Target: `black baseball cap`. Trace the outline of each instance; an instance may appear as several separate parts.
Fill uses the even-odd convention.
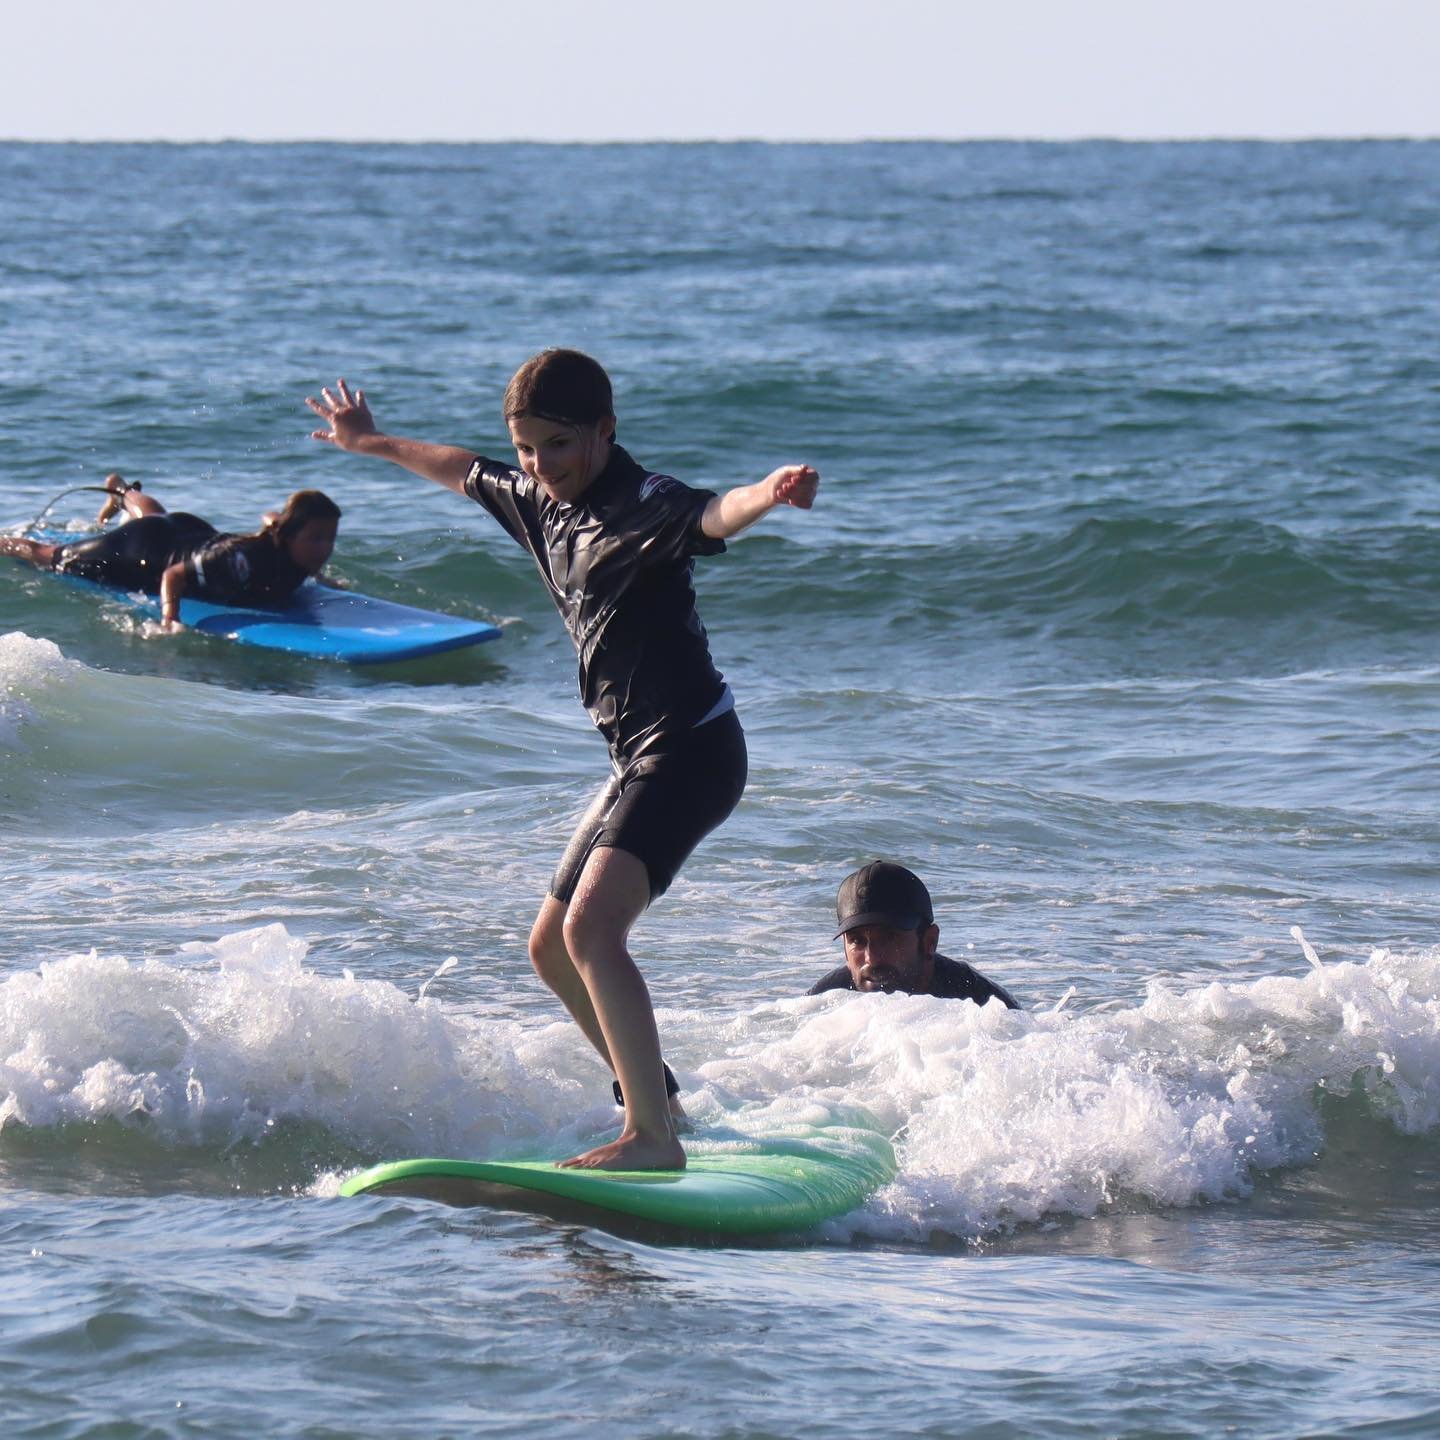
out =
[[[841,885],[837,897],[837,938],[849,930],[869,925],[882,925],[901,930],[918,929],[933,923],[933,909],[929,892],[917,876],[899,864],[875,860],[848,876]]]

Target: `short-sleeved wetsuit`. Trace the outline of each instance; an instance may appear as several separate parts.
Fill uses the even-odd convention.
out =
[[[647,867],[652,899],[665,891],[694,845],[734,810],[746,779],[746,746],[728,689],[711,659],[693,588],[693,558],[724,552],[724,541],[704,536],[700,521],[713,493],[688,487],[672,477],[648,473],[617,445],[607,465],[573,504],[552,500],[534,480],[509,466],[477,456],[463,486],[533,558],[578,651],[580,698],[609,746],[614,772],[580,823],[551,882],[551,894],[568,903],[589,854],[598,846],[614,846],[636,855]]]
[[[223,535],[205,520],[182,511],[137,517],[94,539],[58,547],[53,566],[55,570],[126,590],[157,594],[166,568],[179,562],[185,565],[187,592],[217,603],[267,605],[283,604],[307,577],[270,535]]]
[[[186,558],[187,590],[216,603],[268,606],[284,604],[308,577],[306,572],[291,559],[289,553],[269,535],[264,533],[257,535],[218,534]]]
[[[194,551],[216,537],[215,527],[198,517],[181,511],[136,517],[93,539],[60,545],[53,561],[54,570],[125,590],[158,594],[164,571],[172,564],[187,560]]]
[[[933,983],[927,994],[940,998],[955,998],[971,1000],[982,1006],[993,997],[1012,1010],[1020,1008],[1018,1002],[1002,987],[982,975],[967,964],[936,953]],[[827,974],[805,993],[813,995],[832,990],[856,990],[854,980],[847,966],[842,965]]]

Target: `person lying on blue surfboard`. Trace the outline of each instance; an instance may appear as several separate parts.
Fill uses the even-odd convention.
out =
[[[651,995],[628,949],[629,931],[650,903],[664,893],[697,843],[731,814],[745,787],[748,755],[731,692],[711,659],[692,584],[693,560],[725,551],[725,541],[779,506],[812,507],[820,478],[809,465],[787,465],[721,496],[646,470],[618,445],[611,381],[597,361],[575,350],[551,349],[529,359],[512,377],[501,407],[519,465],[490,460],[466,448],[388,435],[377,428],[362,392],[343,381],[306,402],[324,423],[312,438],[391,462],[479,503],[530,555],[577,648],[582,702],[609,745],[612,772],[575,830],[532,928],[528,952],[537,974],[554,991],[620,1082],[626,1109],[621,1136],[565,1162],[575,1167],[626,1170],[680,1170],[687,1161],[675,1127],[684,1112],[669,1099]]]
[[[929,892],[921,880],[905,867],[889,861],[873,861],[848,876],[839,888],[836,910],[837,926],[836,937],[844,940],[845,963],[827,974],[806,992],[811,995],[838,989],[867,992],[904,993],[970,1000],[982,1005],[995,998],[1008,1008],[1021,1008],[1006,990],[963,962],[955,961],[937,952],[939,933]]]
[[[40,568],[124,590],[160,596],[163,628],[169,633],[183,628],[179,619],[179,600],[187,594],[219,604],[270,607],[282,606],[307,579],[318,578],[334,550],[341,510],[329,497],[316,490],[296,491],[279,512],[265,515],[260,531],[247,535],[221,533],[207,521],[186,512],[169,512],[137,482],[129,483],[113,472],[103,486],[109,493],[96,519],[99,524],[122,512],[127,518],[121,525],[97,537],[77,542],[52,543],[15,536],[0,536],[0,553],[15,556]]]

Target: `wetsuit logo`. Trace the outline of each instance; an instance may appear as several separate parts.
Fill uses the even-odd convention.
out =
[[[678,487],[680,483],[674,477],[658,474],[651,474],[646,477],[639,491],[639,498],[642,502],[648,500],[652,495],[662,492],[667,489]]]

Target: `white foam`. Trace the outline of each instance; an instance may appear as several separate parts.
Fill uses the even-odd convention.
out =
[[[1404,954],[1376,950],[1365,963],[1314,964],[1303,975],[1180,990],[1157,980],[1139,1006],[1017,1012],[925,997],[835,994],[784,1000],[726,1014],[661,1011],[661,1030],[702,1142],[805,1125],[861,1122],[895,1136],[900,1174],[838,1231],[914,1241],[937,1231],[969,1237],[1053,1215],[1089,1216],[1112,1205],[1183,1206],[1247,1194],[1258,1171],[1308,1162],[1325,1142],[1316,1097],[1363,1085],[1377,1123],[1411,1134],[1440,1128],[1440,949]],[[567,1019],[539,1024],[516,1017],[503,996],[458,1007],[378,981],[308,969],[305,944],[274,924],[189,948],[176,963],[96,954],[74,955],[0,982],[0,1125],[53,1126],[115,1118],[172,1144],[223,1148],[258,1140],[285,1120],[317,1125],[374,1158],[431,1153],[476,1156],[558,1155],[614,1130],[604,1070]],[[472,957],[458,974],[485,974],[484,957]]]
[[[67,659],[53,642],[16,631],[0,635],[0,746],[13,747],[18,740],[21,729],[34,720],[33,702],[37,696],[69,671],[81,669],[78,663]]]
[[[1249,1194],[1257,1172],[1309,1162],[1325,1144],[1317,1097],[1363,1087],[1378,1121],[1410,1134],[1440,1128],[1440,950],[1404,955],[1378,950],[1363,964],[1318,964],[1301,976],[1179,990],[1157,980],[1140,1006],[1014,1012],[925,997],[830,994],[760,1007],[725,1036],[729,1054],[699,1067],[721,1108],[778,1094],[776,1119],[791,1105],[860,1104],[895,1138],[901,1173],[843,1231],[913,1241],[937,1232],[973,1237],[1051,1215],[1090,1216],[1112,1205],[1185,1206]]]
[[[187,946],[197,963],[136,962],[91,951],[13,976],[0,985],[0,1125],[50,1126],[109,1118],[144,1122],[152,1135],[179,1143],[230,1145],[256,1139],[284,1119],[319,1123],[352,1143],[395,1152],[456,1148],[483,1153],[523,1116],[513,1097],[525,1095],[524,1049],[512,1023],[473,1024],[447,1014],[433,1001],[414,1002],[388,983],[322,976],[304,968],[305,944],[274,925],[226,937],[213,946]]]

